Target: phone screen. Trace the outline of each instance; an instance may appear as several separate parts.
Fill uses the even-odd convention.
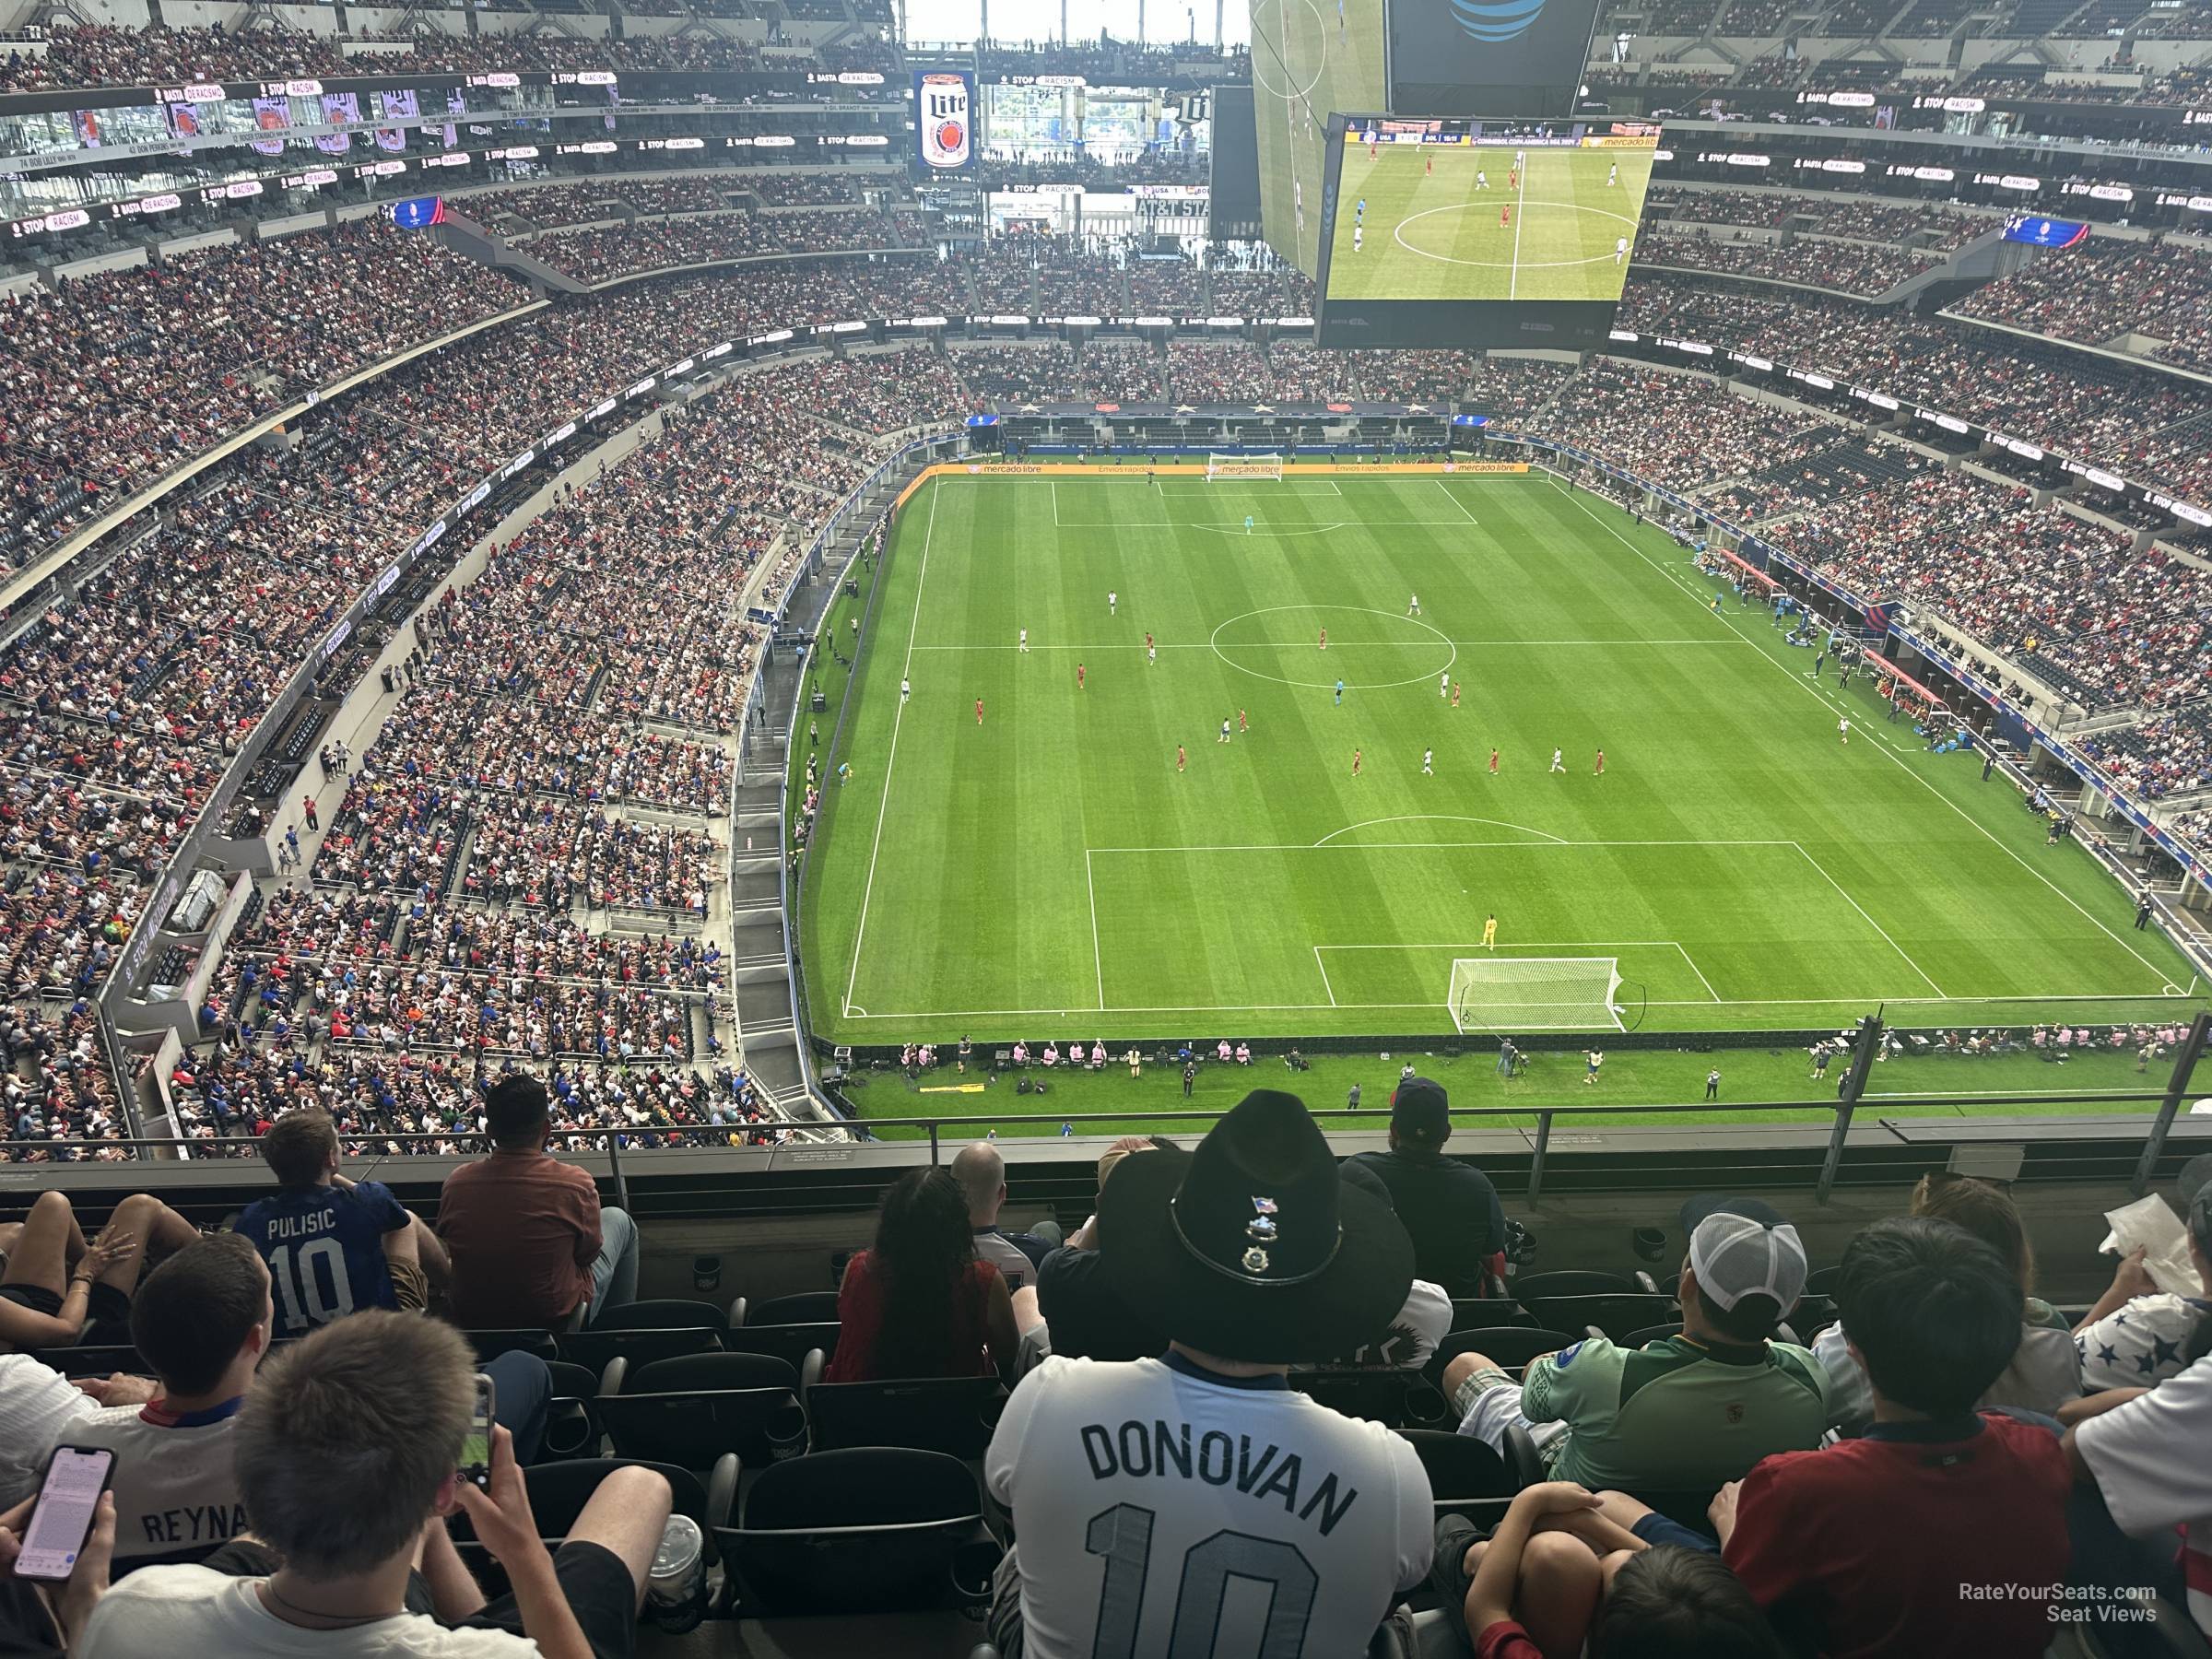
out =
[[[107,1482],[115,1456],[111,1450],[64,1446],[55,1450],[26,1531],[23,1546],[13,1571],[19,1577],[55,1581],[68,1579],[93,1525],[100,1496]]]
[[[476,1393],[475,1406],[459,1460],[459,1474],[481,1488],[488,1487],[494,1403],[494,1386],[491,1377],[478,1372],[475,1378]]]

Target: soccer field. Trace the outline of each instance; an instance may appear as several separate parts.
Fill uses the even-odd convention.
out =
[[[1347,300],[1618,300],[1652,169],[1653,151],[1648,147],[1528,148],[1526,168],[1516,170],[1512,147],[1440,144],[1381,144],[1371,157],[1367,145],[1348,141],[1345,149],[1327,281],[1327,298]]]
[[[2041,825],[1966,755],[1929,756],[1859,682],[1840,694],[1754,610],[1709,608],[1710,588],[1668,538],[1541,476],[1292,477],[1280,483],[1146,479],[1135,465],[1123,477],[940,478],[910,500],[894,528],[840,752],[854,777],[830,788],[804,890],[802,943],[813,1028],[837,1042],[1451,1033],[1453,959],[1612,964],[1619,1025],[1648,1030],[1834,1028],[1886,1003],[1891,1023],[1961,1025],[2183,1018],[2199,1003],[2184,959],[2156,934],[2133,930],[2129,900],[2075,844],[2044,847]]]

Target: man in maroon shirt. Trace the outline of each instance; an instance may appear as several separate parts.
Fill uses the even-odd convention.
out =
[[[583,1307],[587,1319],[635,1300],[639,1243],[633,1220],[619,1207],[603,1207],[589,1175],[546,1154],[549,1120],[546,1089],[535,1075],[516,1074],[501,1078],[486,1092],[484,1107],[494,1150],[488,1158],[453,1171],[443,1183],[436,1228],[451,1256],[450,1309],[456,1323],[471,1328],[562,1327]]]
[[[1835,1296],[1851,1351],[1866,1371],[1876,1401],[1874,1424],[1864,1436],[1818,1450],[1771,1454],[1723,1490],[1711,1508],[1724,1559],[1795,1649],[1841,1659],[1911,1659],[1971,1653],[1979,1659],[2039,1659],[2053,1641],[2055,1594],[2067,1579],[2069,1465],[2053,1429],[1999,1413],[1976,1414],[1973,1404],[2010,1362],[2019,1342],[2020,1292],[2017,1277],[1990,1247],[1951,1222],[1930,1218],[1893,1218],[1870,1225],[1846,1248]],[[1653,1544],[1698,1540],[1618,1494],[1605,1494],[1603,1512]]]

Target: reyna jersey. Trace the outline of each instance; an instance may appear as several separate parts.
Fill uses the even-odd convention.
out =
[[[1289,1389],[1280,1375],[1246,1380],[1220,1378],[1175,1355],[1125,1364],[1053,1358],[1021,1381],[1008,1402],[985,1459],[986,1483],[1014,1516],[1027,1654],[1033,1659],[1333,1659],[1362,1653],[1397,1594],[1424,1578],[1433,1551],[1430,1483],[1410,1444],[1376,1425],[1344,1417]]]

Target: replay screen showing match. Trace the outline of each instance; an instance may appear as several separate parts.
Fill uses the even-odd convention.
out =
[[[1626,280],[1660,133],[1649,124],[1335,115],[1331,120],[1321,216],[1321,343],[1331,346],[1589,348],[1606,340]]]

